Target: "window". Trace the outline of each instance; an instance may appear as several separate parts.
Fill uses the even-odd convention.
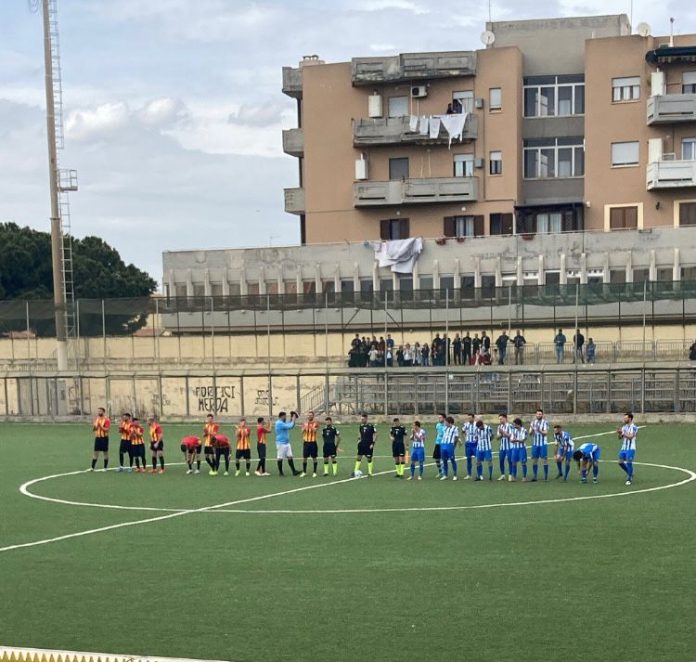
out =
[[[223,295],[222,286],[222,282],[211,282],[210,287],[210,292],[211,296],[216,297],[220,297]]]
[[[481,275],[481,293],[484,298],[490,298],[494,297],[495,293],[496,281],[495,275]]]
[[[303,294],[307,295],[311,295],[316,293],[316,280],[307,280],[302,282],[302,286],[303,290]]]
[[[234,283],[229,283],[229,295],[232,296],[240,296],[241,294],[241,283],[239,282],[232,282]]]
[[[612,143],[611,150],[612,166],[633,166],[639,164],[639,144],[638,140],[633,142],[626,142]]]
[[[394,97],[389,97],[388,102],[388,109],[389,117],[401,117],[409,115],[409,98],[406,96],[396,96]]]
[[[696,225],[696,202],[680,202],[679,205],[679,226],[692,226]]]
[[[544,212],[537,214],[536,219],[537,223],[536,232],[544,234],[547,233],[560,233],[562,230],[562,212],[556,212],[542,213]]]
[[[696,71],[692,71],[690,72],[683,72],[682,79],[682,94],[696,94]]]
[[[474,177],[474,154],[457,154],[453,156],[454,162],[454,177]]]
[[[640,99],[640,76],[630,77],[616,78],[612,79],[612,101],[616,102],[635,101]]]
[[[409,158],[389,158],[389,176],[390,180],[398,180],[407,179],[409,176]]]
[[[342,279],[340,282],[341,289],[341,293],[346,294],[352,294],[354,291],[354,279]]]
[[[501,175],[503,163],[502,162],[502,151],[491,151],[489,158],[489,171],[491,175]]]
[[[194,284],[193,287],[193,296],[197,298],[201,298],[205,296],[205,286],[202,284]]]
[[[429,291],[433,289],[433,280],[432,276],[419,276],[419,290]]]
[[[566,138],[554,138],[532,139],[524,140],[524,179],[530,179],[561,178],[580,177],[584,176],[584,149],[582,137],[568,137]]]
[[[323,281],[322,284],[322,292],[332,295],[335,294],[335,280],[331,280]]]
[[[696,281],[696,267],[692,266],[681,266],[681,276],[680,280],[685,281]]]
[[[674,273],[673,268],[670,267],[666,268],[657,268],[657,280],[663,282],[672,282],[674,279]]]
[[[297,283],[296,279],[291,281],[284,281],[284,294],[298,294]]]
[[[509,235],[513,234],[513,213],[490,213],[490,235]]]
[[[604,269],[591,269],[587,271],[587,284],[600,284],[604,283]]]
[[[413,278],[411,274],[400,274],[398,280],[398,284],[400,295],[400,299],[403,301],[409,301],[413,300]]]
[[[650,270],[647,268],[639,268],[633,270],[633,283],[641,283],[649,280]]]
[[[630,206],[628,207],[616,207],[610,208],[610,230],[633,229],[637,229],[638,213],[638,206]]]
[[[544,275],[546,285],[556,285],[560,284],[560,272],[555,270],[546,271]]]
[[[583,218],[583,207],[579,205],[554,205],[546,207],[534,208],[518,208],[516,215],[517,233],[522,235],[540,233],[571,232],[581,231],[584,225]]]
[[[524,117],[567,116],[584,114],[584,75],[539,76],[524,78]]]
[[[501,110],[502,106],[502,92],[501,88],[495,87],[497,88],[490,88],[489,93],[489,110]]]
[[[278,295],[279,291],[278,283],[277,280],[266,283],[266,294],[271,295]]]
[[[187,286],[184,284],[177,284],[179,283],[175,284],[175,297],[178,298],[182,298],[182,299],[187,297]]]
[[[482,236],[484,233],[484,217],[481,215],[462,215],[458,216],[444,217],[444,235],[447,237],[467,237]]]
[[[475,292],[475,279],[474,275],[462,275],[460,278],[460,291],[462,299],[473,299]]]
[[[391,240],[404,239],[409,237],[409,219],[388,219],[380,221],[380,238],[383,240]]]
[[[626,269],[611,269],[610,272],[610,283],[617,283],[621,284],[626,282]]]
[[[688,161],[696,161],[696,138],[690,137],[692,138],[684,138],[681,143],[682,149],[682,159]]]
[[[384,278],[380,279],[380,293],[391,292],[394,290],[394,285],[393,280],[390,276],[390,278]]]
[[[247,294],[250,296],[258,296],[260,291],[258,282],[250,282],[248,283],[247,284]]]
[[[473,91],[455,91],[452,95],[453,101],[457,100],[461,103],[463,113],[469,113],[473,112],[474,108],[474,95]]]
[[[440,284],[440,293],[443,295],[447,294],[449,298],[453,298],[454,288],[454,275],[441,275],[439,280]]]

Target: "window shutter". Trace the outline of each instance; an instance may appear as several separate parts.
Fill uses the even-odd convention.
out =
[[[444,237],[454,237],[456,234],[456,218],[451,216],[444,218]]]
[[[622,229],[625,227],[624,218],[624,214],[625,208],[611,208],[610,211],[610,229]]]
[[[505,213],[500,215],[501,221],[501,234],[508,235],[513,234],[513,213]]]
[[[400,220],[400,229],[399,238],[401,239],[410,238],[410,222],[408,218]]]
[[[625,207],[624,227],[629,228],[637,228],[637,207]]]
[[[390,240],[390,220],[380,220],[380,239],[385,240]]]
[[[474,218],[474,236],[484,236],[484,215],[475,215]]]
[[[575,211],[567,211],[563,213],[562,231],[566,232],[570,232],[575,231]]]

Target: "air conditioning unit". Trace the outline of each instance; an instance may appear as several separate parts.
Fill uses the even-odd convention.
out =
[[[476,158],[474,161],[474,167],[478,169],[480,169],[484,167],[484,159],[482,158]]]
[[[411,98],[422,98],[427,97],[428,92],[427,91],[427,86],[424,85],[420,86],[415,86],[411,87]]]
[[[483,109],[484,105],[484,99],[481,97],[476,97],[475,100],[475,108],[478,109]]]

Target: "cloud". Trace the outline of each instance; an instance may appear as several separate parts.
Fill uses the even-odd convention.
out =
[[[127,125],[131,116],[127,103],[123,102],[102,104],[93,109],[75,110],[70,112],[65,122],[66,135],[71,139],[79,141],[97,140],[118,131]]]
[[[367,12],[376,12],[394,10],[407,11],[417,15],[422,15],[430,13],[430,10],[422,5],[410,0],[371,0],[357,3],[356,9]]]

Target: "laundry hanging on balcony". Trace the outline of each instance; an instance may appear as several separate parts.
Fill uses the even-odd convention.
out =
[[[461,141],[463,137],[464,130],[468,113],[462,113],[460,114],[451,114],[440,116],[442,123],[449,135],[449,144],[450,148],[453,139],[457,138]]]
[[[429,129],[429,118],[426,116],[421,116],[419,122],[419,130],[420,134],[425,136],[428,135]]]
[[[406,239],[378,242],[374,242],[373,246],[375,253],[375,258],[378,262],[380,267],[391,267],[391,271],[397,273],[408,274],[413,272],[416,261],[423,250],[423,240],[419,237]]]
[[[441,118],[438,116],[432,116],[429,121],[429,135],[430,139],[437,139],[439,135],[441,124]]]
[[[434,140],[438,139],[441,128],[443,126],[449,137],[449,141],[448,146],[451,148],[452,141],[456,139],[462,141],[466,123],[468,117],[468,113],[456,113],[452,114],[425,116],[410,116],[409,121],[409,130],[413,133],[417,132]]]
[[[411,115],[409,121],[409,130],[414,133],[418,131],[419,125],[419,117],[416,115]]]

